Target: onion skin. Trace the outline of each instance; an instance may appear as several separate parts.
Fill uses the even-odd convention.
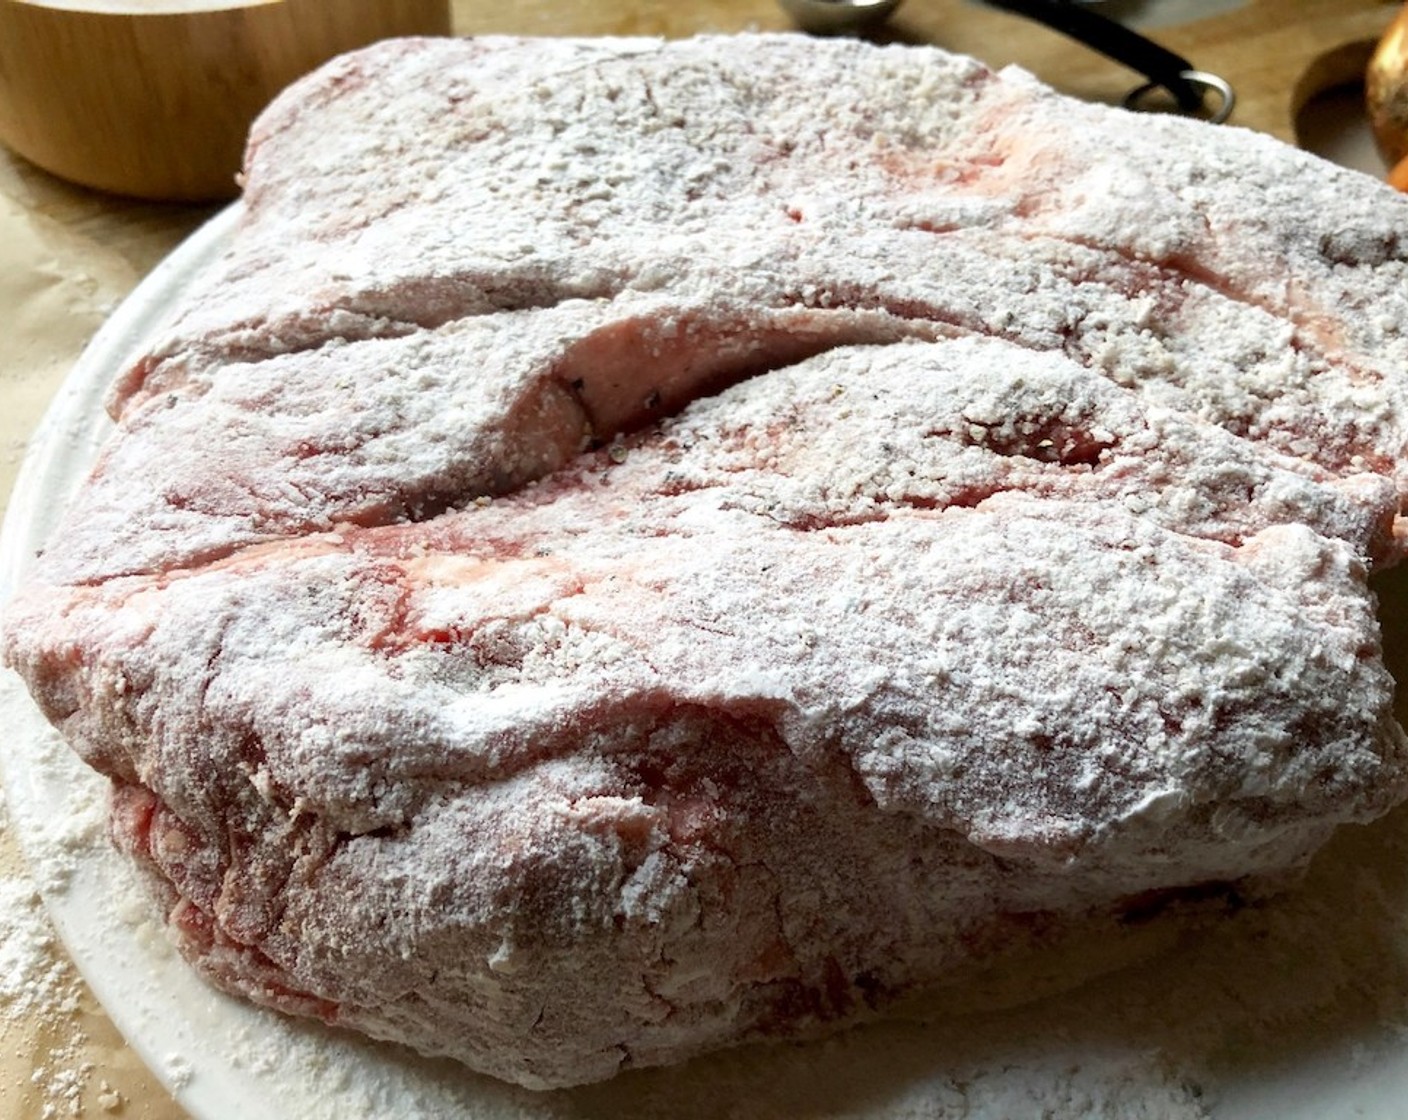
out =
[[[1393,165],[1387,176],[1387,182],[1397,190],[1408,192],[1408,156]]]
[[[1368,64],[1365,75],[1366,111],[1377,146],[1389,166],[1395,169],[1389,175],[1408,182],[1408,170],[1399,166],[1408,155],[1408,6],[1404,6],[1381,38]]]

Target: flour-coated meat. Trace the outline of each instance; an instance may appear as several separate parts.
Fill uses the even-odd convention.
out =
[[[1399,554],[1405,301],[1394,225],[1408,213],[1389,193],[1251,134],[1073,104],[1030,80],[931,50],[749,35],[684,41],[408,41],[349,55],[292,88],[254,127],[240,231],[113,392],[117,434],[5,621],[5,655],[76,750],[114,782],[113,834],[153,875],[179,946],[212,981],[258,1001],[438,1053],[527,1086],[571,1085],[758,1037],[796,1037],[865,1014],[1064,921],[1110,921],[1172,891],[1265,890],[1291,877],[1340,823],[1372,819],[1408,795],[1408,768],[1366,576]]]

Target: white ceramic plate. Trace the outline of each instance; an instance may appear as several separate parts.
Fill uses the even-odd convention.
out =
[[[76,760],[43,722],[13,673],[0,676],[1,763],[13,824],[31,861],[61,937],[98,997],[129,1041],[197,1120],[513,1117],[525,1120],[859,1117],[876,1118],[1047,1117],[1051,1120],[1209,1117],[1227,1120],[1360,1117],[1396,1120],[1408,1114],[1408,808],[1369,828],[1346,830],[1316,862],[1302,891],[1271,907],[1242,912],[1208,933],[1074,989],[1003,1012],[884,1024],[804,1046],[746,1048],[678,1069],[627,1074],[604,1086],[535,1095],[472,1075],[463,1069],[245,1006],[211,991],[172,953],[129,865],[106,846],[105,783]],[[108,382],[159,323],[191,278],[223,251],[239,214],[233,207],[197,233],[143,282],[97,336],[61,390],[31,444],[0,537],[0,600],[9,597],[110,428],[101,406]],[[1053,989],[1132,949],[1129,945],[1082,946],[1007,983]],[[1408,665],[1408,579],[1408,573],[1382,585],[1390,664]]]

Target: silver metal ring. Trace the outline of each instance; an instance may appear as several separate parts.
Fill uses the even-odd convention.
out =
[[[1209,123],[1218,124],[1225,122],[1230,117],[1236,102],[1235,93],[1232,86],[1224,78],[1211,73],[1193,70],[1185,70],[1178,75],[1182,80],[1199,89],[1201,93],[1214,92],[1219,96],[1219,104],[1206,119]],[[1138,111],[1139,104],[1149,93],[1165,87],[1160,83],[1148,82],[1131,91],[1123,100],[1123,108]]]

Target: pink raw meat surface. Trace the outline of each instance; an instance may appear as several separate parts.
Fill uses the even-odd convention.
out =
[[[859,1017],[1067,921],[1119,922],[1159,898],[1283,886],[1340,823],[1370,820],[1408,796],[1408,758],[1381,658],[1368,571],[1398,558],[1408,291],[1398,241],[1408,202],[1256,135],[1075,104],[1030,80],[932,50],[747,35],[682,41],[405,41],[347,56],[290,89],[254,127],[240,232],[111,397],[118,433],[5,619],[5,656],[77,752],[114,781],[113,834],[151,873],[181,950],[214,982],[257,1001],[411,1045],[534,1088],[582,1083],[750,1039],[797,1037]]]

